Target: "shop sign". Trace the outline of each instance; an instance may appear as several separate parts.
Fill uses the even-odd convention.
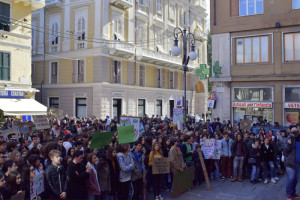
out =
[[[233,102],[232,105],[232,107],[244,107],[248,108],[246,107],[253,108],[272,108],[272,103],[268,103],[256,102]]]
[[[25,97],[25,93],[24,91],[20,91],[6,90],[0,90],[0,98],[23,98]]]
[[[284,108],[296,108],[300,109],[300,103],[285,103],[284,106]]]

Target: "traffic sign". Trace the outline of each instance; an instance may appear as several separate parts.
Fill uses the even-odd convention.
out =
[[[215,91],[213,91],[210,96],[209,99],[210,100],[216,100],[216,96]]]

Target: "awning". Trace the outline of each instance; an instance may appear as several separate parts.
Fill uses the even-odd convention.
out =
[[[47,113],[47,107],[41,104],[35,100],[33,99],[8,99],[2,98],[4,99],[0,99],[0,109],[3,110],[4,114],[5,115],[9,116],[22,115],[46,115]]]

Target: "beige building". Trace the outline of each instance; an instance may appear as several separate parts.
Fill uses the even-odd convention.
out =
[[[224,119],[230,119],[235,123],[241,119],[248,118],[254,121],[267,119],[271,123],[277,122],[286,126],[297,123],[300,115],[300,69],[299,65],[300,55],[300,0],[294,0],[277,1],[271,0],[227,0],[217,1],[211,0],[211,26],[213,52],[212,59],[214,64],[218,60],[223,71],[219,78],[212,78],[213,88],[216,92],[217,96],[216,108],[212,112],[214,117],[219,116]]]
[[[95,116],[104,119],[107,115],[115,117],[124,114],[135,116],[151,115],[170,116],[177,100],[183,96],[183,83],[182,58],[171,56],[170,51],[174,44],[174,27],[186,28],[196,36],[196,48],[198,55],[197,60],[189,63],[189,71],[187,77],[187,96],[189,113],[201,113],[205,112],[206,93],[207,83],[200,81],[199,77],[195,76],[195,69],[201,63],[206,63],[206,6],[204,0],[94,0],[90,1],[78,0],[46,0],[46,8],[33,12],[32,26],[34,31],[33,44],[33,83],[41,92],[37,98],[45,105],[61,109],[70,116],[83,117]],[[197,83],[200,89],[195,90]]]
[[[42,110],[39,110],[41,105],[34,100],[35,93],[39,90],[32,88],[31,71],[31,48],[32,35],[31,28],[31,11],[45,7],[45,2],[41,0],[23,0],[19,1],[9,0],[0,0],[0,47],[0,109],[4,111],[4,115],[22,115],[39,114],[44,110],[44,115],[46,110],[42,106]],[[34,110],[37,112],[29,112]]]

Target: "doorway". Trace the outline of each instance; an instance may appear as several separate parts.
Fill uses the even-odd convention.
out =
[[[170,112],[170,117],[173,117],[174,101],[175,100],[169,100],[169,107],[170,105],[169,109],[170,107],[170,111],[169,114]]]
[[[119,116],[120,117],[122,113],[121,114],[122,104],[122,99],[113,99],[113,116],[111,117],[115,118],[113,117],[117,117],[117,120],[119,120]]]

